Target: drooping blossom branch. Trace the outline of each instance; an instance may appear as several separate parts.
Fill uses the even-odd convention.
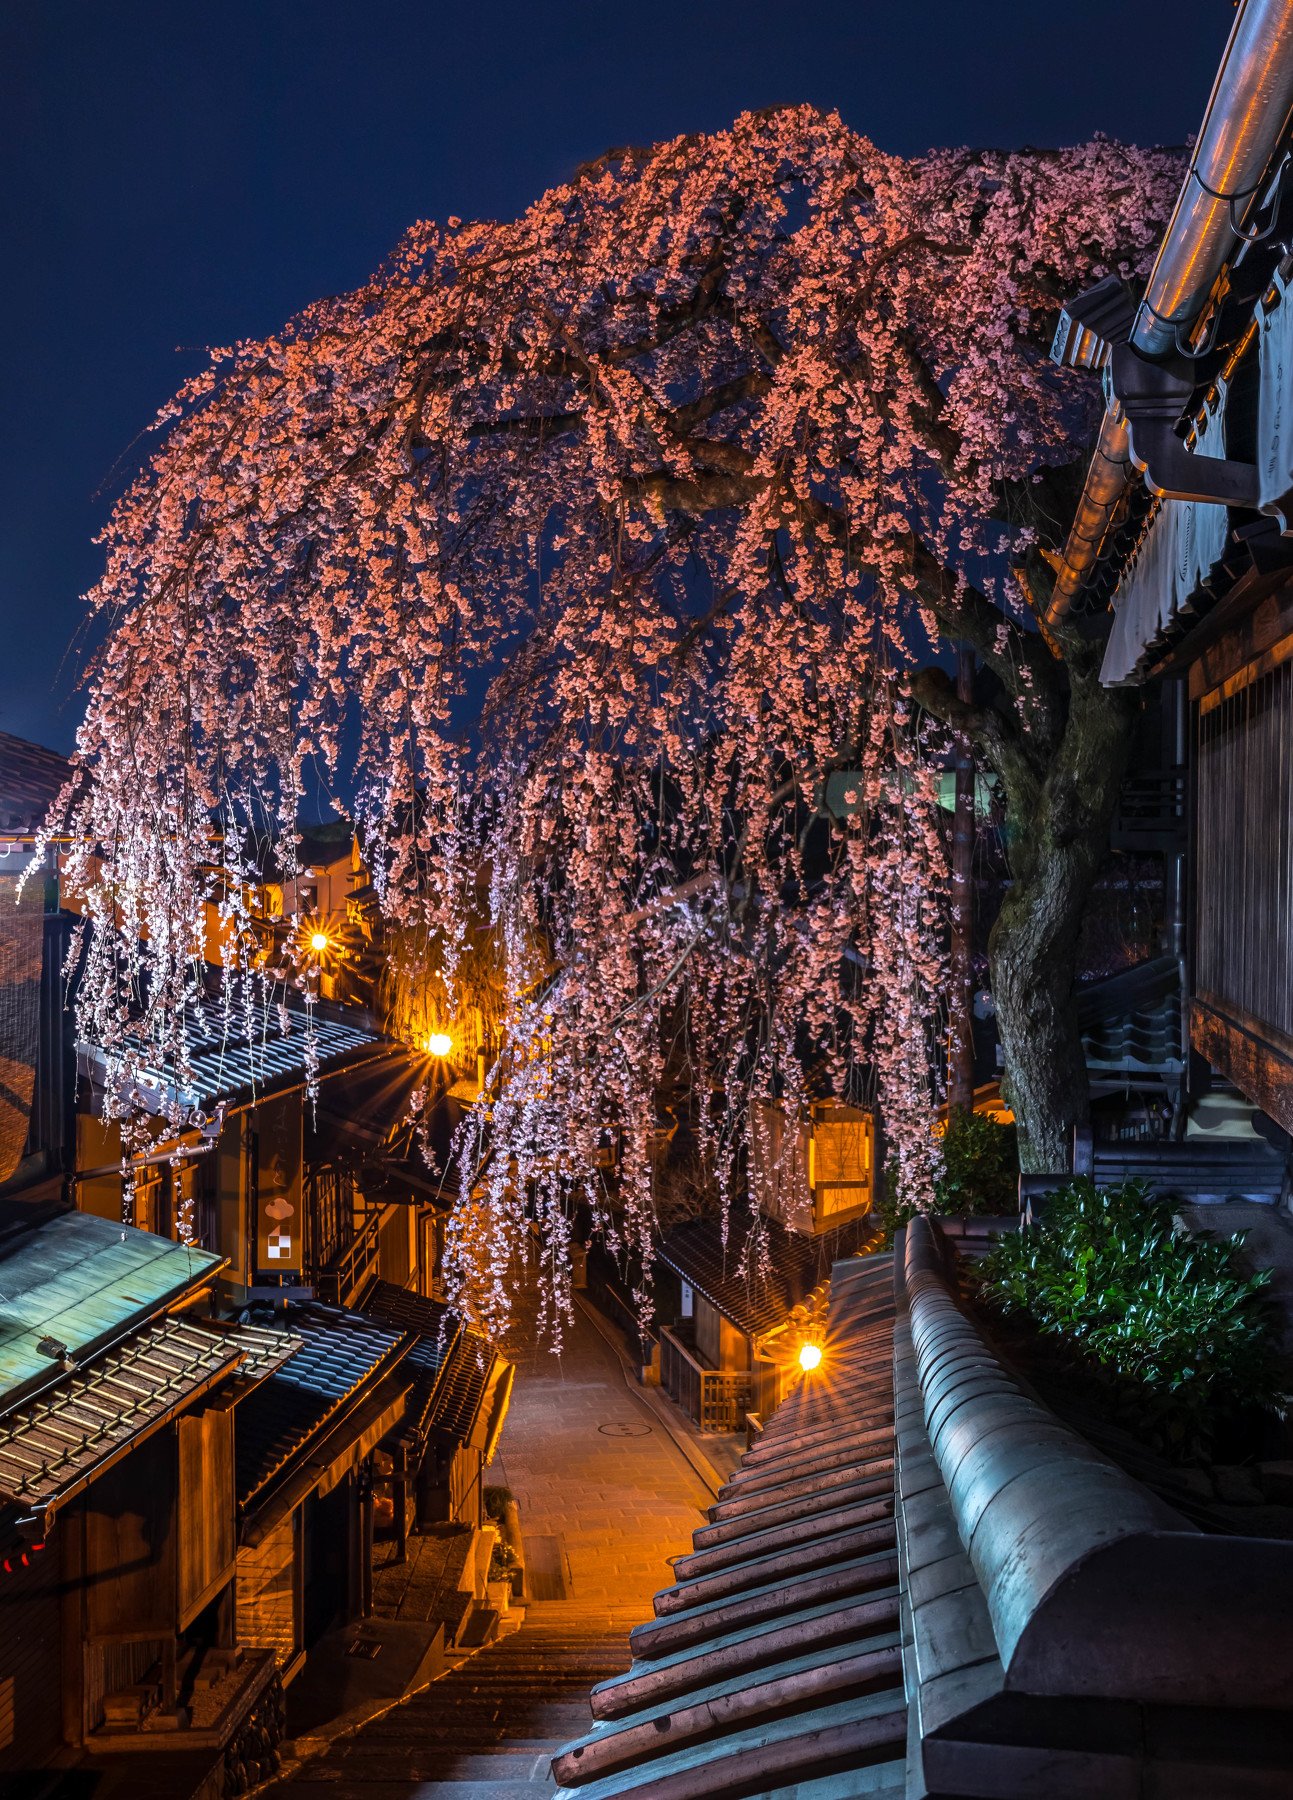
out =
[[[506,1313],[508,1264],[538,1222],[550,1323],[566,1309],[571,1197],[584,1194],[607,1235],[646,1258],[651,1229],[649,1139],[665,1021],[683,1017],[703,1137],[726,1194],[738,1180],[751,1101],[801,1106],[820,1085],[875,1097],[908,1193],[928,1186],[944,884],[929,730],[902,695],[918,632],[969,639],[1022,708],[1052,705],[1060,676],[992,569],[1021,534],[998,520],[1002,496],[1059,459],[1088,402],[1044,358],[1057,295],[1089,277],[1142,270],[1177,180],[1175,158],[1100,141],[1062,152],[885,154],[833,117],[802,107],[743,117],[728,131],[607,155],[510,222],[415,226],[367,287],[314,305],[273,338],[220,351],[162,415],[160,449],[115,507],[93,606],[111,622],[79,740],[77,778],[58,811],[88,919],[80,1027],[113,1057],[125,1093],[141,1042],[182,1072],[206,895],[222,896],[221,954],[243,1005],[257,1005],[255,935],[243,910],[255,837],[269,838],[289,876],[310,758],[351,795],[387,920],[440,945],[447,996],[483,870],[506,999],[505,1051],[491,1075],[488,1144],[468,1145],[448,1270],[492,1328]],[[609,1211],[589,1174],[607,1126],[620,1140],[619,1203]]]

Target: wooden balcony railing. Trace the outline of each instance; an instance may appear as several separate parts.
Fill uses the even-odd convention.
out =
[[[379,1260],[379,1212],[375,1210],[366,1216],[359,1230],[325,1264],[310,1271],[316,1294],[324,1302],[336,1305],[347,1305],[369,1276],[377,1272]]]
[[[757,1376],[751,1371],[716,1370],[704,1366],[690,1347],[672,1330],[664,1327],[660,1333],[661,1359],[661,1386],[673,1401],[705,1431],[734,1432],[742,1429],[747,1410],[756,1404]]]

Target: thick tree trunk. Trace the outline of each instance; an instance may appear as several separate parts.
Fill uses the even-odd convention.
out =
[[[1007,852],[1013,879],[988,943],[991,980],[1004,1061],[1004,1092],[1017,1120],[1021,1166],[1028,1172],[1060,1172],[1070,1167],[1074,1128],[1089,1119],[1089,1091],[1073,998],[1079,935],[1088,898],[1108,846],[1109,828],[1126,764],[1129,730],[1135,703],[1124,691],[1101,689],[1094,666],[1072,674],[1067,721],[1056,753],[1036,784],[1012,779],[1004,768]]]
[[[990,977],[1004,1064],[1004,1093],[1017,1121],[1021,1168],[1029,1172],[1059,1172],[1069,1167],[1075,1126],[1088,1122],[1089,1098],[1084,1056],[1073,1005],[1076,946],[1083,908],[1092,880],[1072,868],[1068,858],[1048,857],[1032,881],[1015,883],[1007,894],[989,941]]]

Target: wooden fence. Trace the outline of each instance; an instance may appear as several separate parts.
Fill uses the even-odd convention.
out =
[[[660,1333],[661,1357],[661,1386],[674,1402],[705,1431],[734,1432],[743,1429],[746,1411],[756,1405],[757,1376],[751,1371],[717,1370],[705,1367],[697,1358],[694,1352],[673,1329],[663,1328]]]

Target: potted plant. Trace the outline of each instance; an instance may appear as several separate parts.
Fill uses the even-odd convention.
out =
[[[488,1605],[501,1615],[508,1611],[512,1592],[513,1578],[517,1563],[515,1553],[509,1545],[501,1541],[496,1543],[492,1552],[487,1575],[486,1590]]]

